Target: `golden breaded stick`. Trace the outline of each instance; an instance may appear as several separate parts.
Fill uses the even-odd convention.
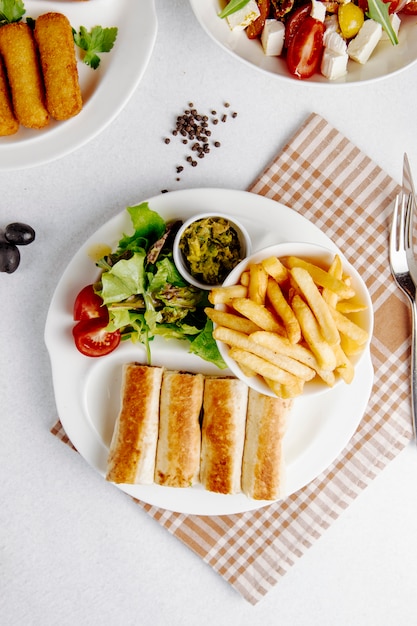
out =
[[[0,58],[0,136],[6,136],[14,134],[19,130],[19,124],[14,114],[11,103],[9,89],[6,75],[4,65]]]
[[[17,119],[23,126],[30,128],[44,128],[49,122],[49,115],[44,103],[44,91],[41,73],[38,61],[36,47],[31,30],[27,23],[15,22],[6,25],[0,28],[0,52],[3,57],[10,87],[14,112]]]
[[[66,120],[78,114],[82,108],[82,102],[72,30],[70,23],[64,14],[50,12],[37,17],[34,34],[38,46],[45,86],[46,96],[46,106],[51,116],[57,120]]]

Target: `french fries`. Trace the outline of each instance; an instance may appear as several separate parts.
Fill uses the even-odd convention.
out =
[[[305,384],[315,380],[331,388],[339,378],[349,385],[354,377],[354,366],[351,359],[363,350],[369,338],[367,331],[358,324],[355,316],[366,309],[366,303],[362,302],[352,286],[351,278],[344,276],[341,258],[336,254],[327,270],[316,264],[294,256],[281,259],[271,257],[249,265],[241,276],[242,282],[236,285],[213,289],[208,297],[210,302],[221,307],[207,308],[206,313],[215,325],[213,337],[227,346],[229,357],[234,360],[247,377],[259,376],[273,393],[282,398],[293,398],[303,393]]]

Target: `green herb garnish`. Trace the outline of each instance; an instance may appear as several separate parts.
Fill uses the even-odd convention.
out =
[[[21,20],[26,11],[24,5],[23,0],[0,0],[0,26],[13,22],[17,22]]]
[[[100,62],[100,58],[98,54],[108,52],[113,48],[118,32],[118,27],[105,28],[98,26],[93,27],[89,32],[84,26],[80,26],[79,32],[73,31],[74,36],[74,40],[77,46],[84,50],[85,54],[82,61],[93,69],[98,69]]]
[[[230,0],[228,4],[226,6],[219,14],[219,18],[224,18],[238,11],[246,6],[249,2],[249,0]]]
[[[398,38],[393,28],[389,18],[389,7],[390,3],[386,3],[381,0],[368,0],[368,7],[369,11],[366,15],[372,19],[376,22],[380,23],[382,27],[386,32],[390,40],[393,45],[398,45]]]

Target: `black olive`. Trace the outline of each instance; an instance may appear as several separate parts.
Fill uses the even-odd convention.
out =
[[[13,244],[6,242],[0,241],[0,272],[5,272],[11,274],[16,270],[19,265],[20,261],[20,253],[17,247]]]
[[[34,229],[30,226],[23,223],[15,222],[6,226],[4,233],[6,240],[10,243],[17,245],[27,245],[34,241],[35,237],[35,233]]]

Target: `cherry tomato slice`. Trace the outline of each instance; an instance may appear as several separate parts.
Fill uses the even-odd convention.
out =
[[[286,21],[285,24],[285,31],[284,48],[288,49],[290,43],[295,33],[299,27],[306,17],[310,15],[312,6],[311,2],[303,5],[296,9]]]
[[[321,61],[323,49],[323,37],[325,30],[324,24],[308,15],[296,31],[290,43],[287,53],[287,62],[288,68],[291,74],[300,79],[305,79],[310,77],[319,69]]]
[[[85,320],[95,318],[100,318],[104,320],[106,325],[109,318],[107,308],[102,306],[103,305],[103,301],[100,296],[95,293],[94,290],[93,285],[87,285],[79,292],[75,300],[73,311],[73,319],[76,321]]]
[[[72,331],[77,349],[83,354],[90,357],[99,357],[108,354],[117,348],[121,340],[120,331],[110,332],[106,331],[107,321],[100,318],[93,318],[79,321],[74,327]]]

